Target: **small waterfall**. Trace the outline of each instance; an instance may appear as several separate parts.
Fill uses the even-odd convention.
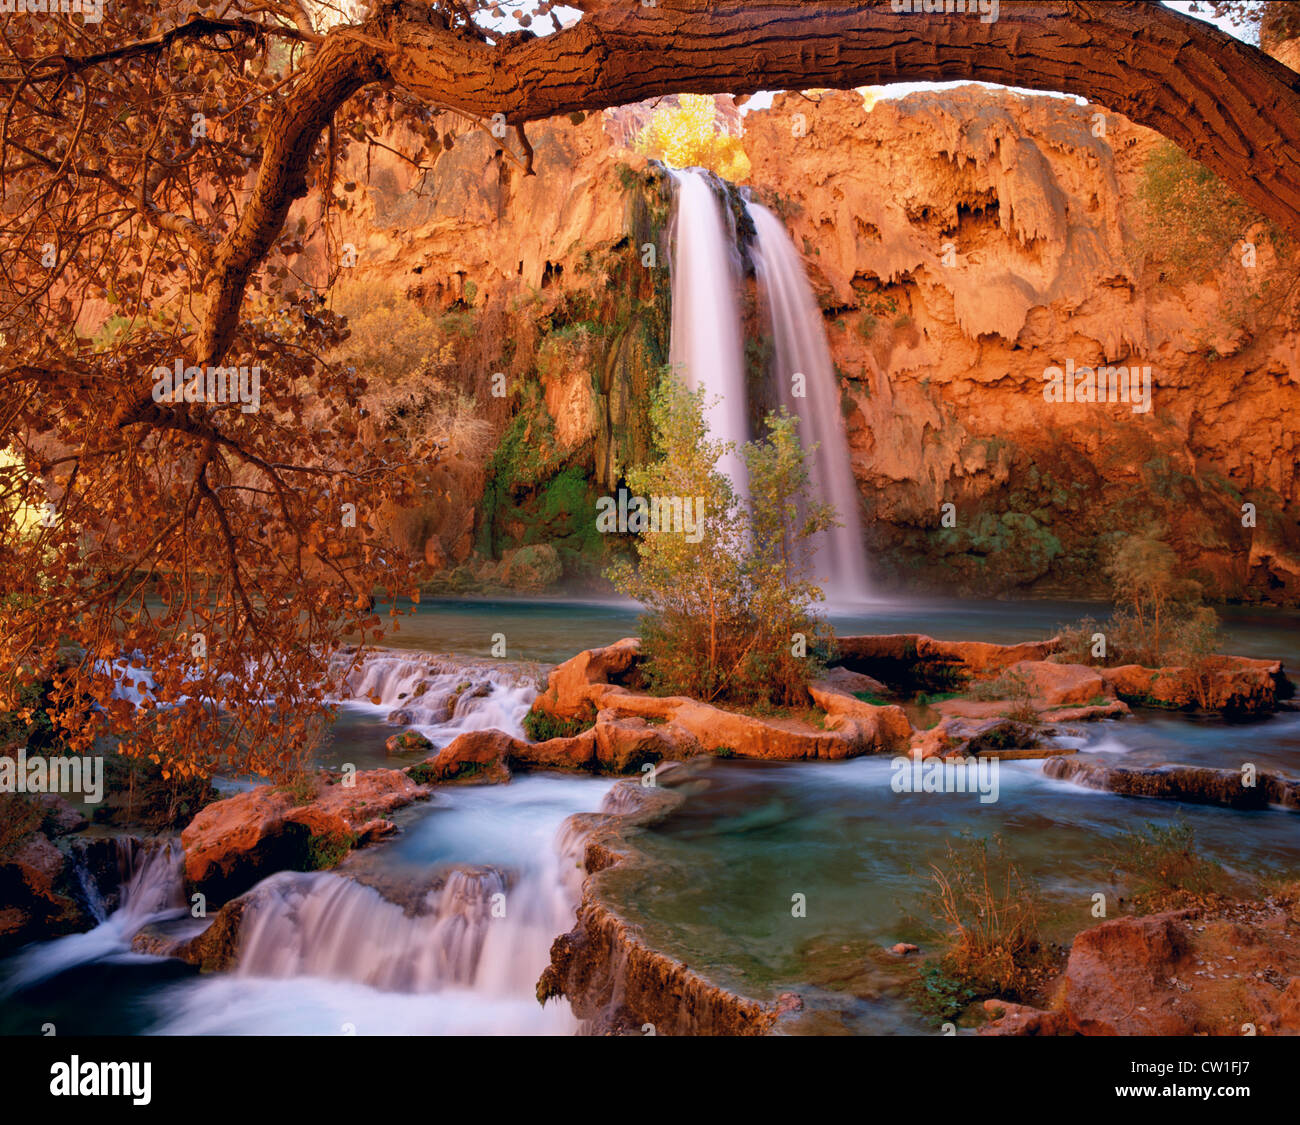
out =
[[[131,875],[124,888],[119,908],[110,918],[118,920],[128,938],[150,921],[185,908],[182,875],[184,853],[179,839],[170,839],[148,846],[141,846],[130,840],[131,855],[129,860]]]
[[[438,745],[445,745],[460,734],[473,730],[498,729],[516,737],[523,737],[523,721],[538,691],[535,683],[517,671],[462,664],[416,655],[375,653],[341,677],[340,699],[350,706],[373,709],[391,721],[416,728]]]
[[[734,239],[720,203],[704,173],[692,170],[671,172],[678,187],[672,256],[672,314],[670,362],[674,371],[692,391],[704,387],[709,428],[713,439],[733,443],[736,448],[718,462],[718,469],[729,476],[739,495],[746,495],[746,473],[739,449],[749,438],[748,409],[740,311],[738,304]]]
[[[121,891],[119,907],[92,930],[36,944],[19,953],[11,964],[9,973],[0,989],[0,995],[28,987],[79,965],[114,956],[129,955],[131,940],[139,930],[151,923],[180,916],[186,913],[182,876],[183,852],[179,840],[168,840],[141,848],[132,840],[120,841],[124,868],[129,874]]]
[[[800,419],[799,434],[805,448],[817,447],[808,464],[813,497],[832,506],[841,525],[820,533],[815,544],[814,574],[824,585],[829,600],[840,601],[864,600],[870,589],[863,554],[858,488],[853,474],[840,404],[840,390],[834,372],[821,314],[804,272],[802,262],[781,220],[765,207],[751,202],[748,208],[757,233],[753,254],[756,274],[766,300],[773,330],[775,375],[782,402]],[[792,375],[803,374],[806,393],[803,398],[792,395]]]
[[[581,1028],[566,1001],[538,1005],[535,992],[555,937],[572,928],[583,872],[577,865],[583,840],[556,825],[557,819],[596,797],[590,782],[556,796],[557,783],[534,779],[490,792],[464,792],[465,808],[444,813],[461,820],[435,850],[470,830],[489,853],[513,842],[515,857],[492,863],[425,866],[413,860],[384,868],[384,884],[396,889],[424,879],[400,904],[346,873],[276,873],[252,890],[240,920],[239,957],[232,971],[179,985],[159,999],[159,1033],[336,1034],[345,1025],[360,1034],[573,1034]],[[528,787],[531,797],[512,796],[508,790]],[[422,823],[433,832],[436,816]]]
[[[527,878],[511,889],[504,873],[491,867],[451,870],[442,885],[430,891],[413,917],[369,887],[340,875],[280,873],[259,885],[242,918],[238,975],[278,978],[304,976],[353,981],[388,992],[427,993],[450,987],[470,988],[498,995],[528,994],[541,970],[538,954],[564,925],[567,896],[549,893],[541,878]]]

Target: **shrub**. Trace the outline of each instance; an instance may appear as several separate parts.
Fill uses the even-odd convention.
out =
[[[338,361],[352,364],[370,381],[364,404],[383,428],[397,432],[413,448],[424,448],[435,442],[442,446],[444,456],[483,459],[492,427],[472,395],[465,392],[457,360],[457,343],[475,330],[473,313],[465,312],[435,317],[395,287],[337,286],[334,292],[335,310],[348,318],[349,335],[334,355]]]
[[[1162,141],[1145,161],[1140,191],[1143,209],[1142,243],[1147,255],[1169,264],[1180,277],[1197,278],[1217,265],[1248,225],[1261,219],[1258,214],[1209,170],[1169,141]],[[1177,237],[1170,238],[1170,231],[1177,231]]]
[[[1008,701],[1011,706],[1004,714],[1009,718],[1022,722],[1037,722],[1037,712],[1033,704],[1034,695],[1032,682],[1024,673],[1007,669],[993,679],[973,682],[966,693],[972,698],[985,701]]]
[[[317,779],[314,773],[310,771],[303,771],[277,787],[289,796],[294,805],[300,806],[308,803],[315,798],[317,791]]]
[[[1180,561],[1172,548],[1155,535],[1131,536],[1115,552],[1105,570],[1114,585],[1117,609],[1105,625],[1089,617],[1059,630],[1061,646],[1053,659],[1064,662],[1111,665],[1134,663],[1150,666],[1178,665],[1189,669],[1203,707],[1206,699],[1211,658],[1220,641],[1217,613],[1201,603],[1202,586],[1179,573]],[[1093,637],[1100,632],[1105,639],[1104,656],[1095,657]]]
[[[595,725],[596,717],[594,708],[588,703],[581,714],[569,719],[563,719],[545,711],[530,710],[523,720],[524,731],[530,741],[541,742],[555,738],[572,737],[584,732]]]
[[[1190,604],[1199,604],[1202,590],[1199,584],[1180,575],[1178,556],[1169,545],[1151,534],[1129,537],[1115,551],[1106,568],[1106,573],[1113,583],[1116,601],[1130,613],[1141,641],[1154,657],[1163,651],[1165,632],[1172,610]]]
[[[702,392],[689,392],[670,376],[656,389],[650,409],[661,457],[627,476],[634,496],[679,498],[701,512],[699,534],[645,533],[637,542],[638,566],[622,560],[607,573],[618,590],[648,607],[640,627],[645,671],[652,691],[746,704],[807,705],[807,681],[820,672],[832,650],[832,634],[811,607],[823,594],[806,576],[811,559],[811,538],[834,523],[830,508],[810,501],[804,453],[796,434],[797,420],[784,411],[768,414],[766,439],[746,444],[742,452],[748,469],[749,497],[739,500],[729,479],[716,465],[732,446],[709,438]]]
[[[98,824],[111,824],[118,827],[142,826],[156,832],[184,827],[203,807],[221,798],[208,777],[185,777],[163,769],[155,763],[118,754],[109,754],[105,756],[104,777],[106,800],[95,808],[91,818]]]
[[[1195,829],[1180,813],[1173,823],[1163,826],[1153,822],[1125,833],[1106,855],[1112,868],[1135,877],[1135,886],[1132,901],[1140,910],[1157,911],[1199,904],[1222,894],[1226,884],[1226,874],[1218,864],[1201,855],[1197,846]]]
[[[1026,995],[1044,962],[1038,927],[1039,896],[1036,887],[1026,880],[1006,854],[1001,837],[969,839],[947,844],[944,862],[931,865],[934,888],[930,895],[932,912],[947,928],[950,946],[939,963],[944,973],[978,995],[1002,995],[1012,999]]]
[[[1085,617],[1076,622],[1061,626],[1057,631],[1059,646],[1050,658],[1053,662],[1071,664],[1110,664],[1111,637],[1109,624],[1104,625],[1091,617]],[[1093,656],[1095,645],[1094,637],[1100,633],[1106,640],[1106,658]]]

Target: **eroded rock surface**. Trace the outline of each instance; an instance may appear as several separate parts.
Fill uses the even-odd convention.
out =
[[[353,847],[387,835],[395,828],[386,815],[428,795],[428,791],[401,770],[359,771],[351,788],[335,776],[318,783],[313,797],[299,805],[286,790],[264,785],[204,807],[184,830],[180,838],[185,852],[184,874],[187,887],[205,893],[213,903],[225,902],[244,892],[266,875],[279,870],[308,870],[340,857]]]
[[[1296,1034],[1300,1033],[1300,923],[1275,904],[1240,905],[1226,914],[1211,916],[1196,909],[1114,919],[1080,933],[1072,944],[1057,1003],[1048,1011],[990,1000],[984,1006],[1000,1016],[982,1030],[984,1034],[1062,1035],[1187,1035]]]
[[[769,1033],[781,1013],[780,1003],[764,1003],[732,993],[670,956],[652,949],[634,927],[616,913],[604,892],[603,874],[615,866],[642,862],[623,834],[662,818],[674,809],[681,798],[668,787],[646,788],[630,781],[614,787],[602,813],[578,817],[574,830],[583,832],[583,864],[587,874],[574,930],[557,938],[551,948],[551,963],[540,978],[536,991],[540,1002],[564,995],[577,1015],[596,1033],[679,1035],[756,1035]]]
[[[1131,796],[1159,798],[1195,803],[1219,805],[1237,809],[1261,809],[1272,805],[1300,811],[1300,781],[1272,772],[1236,769],[1223,769],[1174,764],[1141,767],[1104,764],[1077,756],[1047,761],[1043,768],[1045,776],[1069,781],[1091,788]]]

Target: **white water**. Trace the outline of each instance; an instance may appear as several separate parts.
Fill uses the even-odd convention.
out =
[[[518,673],[470,665],[460,666],[429,657],[380,653],[370,656],[344,678],[341,702],[384,719],[394,712],[406,712],[404,724],[414,727],[438,746],[446,745],[459,735],[471,730],[498,729],[517,737],[523,737],[523,721],[537,693],[536,685]]]
[[[814,545],[814,575],[823,584],[829,600],[841,603],[865,600],[869,593],[859,512],[860,497],[853,473],[840,403],[840,389],[834,372],[821,314],[797,252],[781,220],[764,206],[752,202],[748,208],[756,230],[753,260],[770,319],[774,343],[774,375],[783,404],[800,418],[799,433],[804,449],[816,449],[809,460],[809,476],[813,498],[833,507],[840,525],[817,535]],[[800,398],[793,395],[793,375],[803,374],[805,394]]]
[[[158,999],[160,1018],[153,1031],[166,1034],[573,1034],[579,1025],[565,1001],[539,1005],[534,992],[554,938],[572,928],[580,881],[575,838],[561,827],[573,812],[598,808],[610,781],[527,776],[504,786],[458,789],[407,830],[385,853],[385,870],[439,884],[421,896],[416,912],[408,913],[370,887],[335,873],[279,873],[258,885],[242,922],[239,961],[233,971],[168,988]]]
[[[143,956],[131,953],[130,944],[135,934],[147,924],[186,915],[181,874],[183,855],[179,842],[170,840],[156,846],[138,849],[125,842],[120,846],[131,848],[128,879],[123,888],[119,907],[92,930],[36,944],[20,952],[9,965],[9,970],[0,988],[0,995],[31,986],[76,966],[103,959],[131,960]]]
[[[256,885],[241,921],[238,961],[232,970],[166,986],[148,997],[158,1016],[149,1031],[165,1034],[572,1034],[580,1028],[566,1001],[539,1005],[534,993],[554,939],[572,928],[580,890],[579,839],[561,826],[576,812],[596,810],[611,780],[529,774],[502,786],[442,789],[416,819],[380,850],[359,853],[356,874],[380,878],[390,898],[346,874],[281,872]],[[463,731],[496,727],[518,736],[537,687],[527,668],[456,662],[426,654],[378,653],[349,670],[342,655],[334,669],[341,703],[379,722],[395,711],[441,746]],[[89,961],[156,962],[156,957],[131,951],[131,939],[148,923],[189,917],[183,897],[180,845],[171,842],[149,852],[125,855],[127,876],[119,908],[90,932],[35,945],[10,961],[2,991],[26,988]]]
[[[689,170],[671,172],[678,185],[672,256],[672,318],[669,364],[690,390],[705,389],[706,416],[712,437],[735,447],[718,461],[718,469],[729,476],[739,496],[747,495],[747,476],[739,449],[749,438],[748,411],[740,311],[737,300],[737,263],[733,239],[722,207],[702,172]]]

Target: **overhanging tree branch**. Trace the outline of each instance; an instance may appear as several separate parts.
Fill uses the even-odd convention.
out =
[[[481,118],[500,113],[513,125],[574,111],[600,109],[674,92],[749,94],[767,89],[876,85],[905,80],[975,80],[1078,94],[1159,131],[1229,182],[1248,203],[1300,235],[1300,74],[1210,25],[1152,2],[1003,0],[999,20],[893,12],[887,0],[660,0],[656,5],[587,3],[580,23],[551,35],[489,44],[447,27],[426,9],[400,3],[385,6],[366,26],[332,32],[285,103],[242,221],[217,253],[200,340],[200,362],[215,362],[230,344],[246,282],[269,248],[293,200],[305,192],[305,170],[319,133],[345,99],[362,86],[386,76],[420,98]]]

